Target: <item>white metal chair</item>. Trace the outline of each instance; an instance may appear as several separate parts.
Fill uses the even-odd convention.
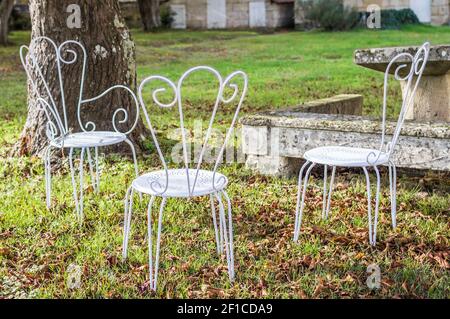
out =
[[[69,149],[69,160],[73,189],[73,194],[77,213],[81,222],[83,218],[83,167],[85,155],[87,156],[94,191],[99,192],[99,183],[98,148],[125,142],[131,147],[135,168],[136,177],[138,173],[138,169],[135,148],[127,136],[136,127],[139,116],[139,103],[134,92],[124,85],[114,85],[98,96],[86,100],[83,96],[84,85],[87,66],[87,55],[84,46],[79,42],[70,40],[62,43],[58,46],[52,39],[43,36],[32,39],[29,46],[21,46],[20,51],[20,57],[28,77],[29,82],[36,96],[34,103],[44,111],[47,119],[46,128],[46,134],[49,140],[49,144],[46,148],[44,162],[45,166],[46,200],[47,209],[51,206],[51,149]],[[81,106],[93,102],[105,96],[114,90],[123,90],[133,98],[136,109],[136,118],[130,124],[127,131],[121,132],[116,125],[127,123],[129,116],[128,111],[122,107],[116,109],[112,117],[112,125],[115,131],[97,131],[95,122],[89,121],[83,123],[81,113]],[[82,132],[71,132],[67,111],[64,85],[73,85],[73,83],[64,83],[62,68],[77,63],[80,51],[82,55],[79,98],[77,108],[77,119]],[[73,160],[73,149],[80,149],[81,153],[79,169],[79,192],[77,188]],[[58,87],[53,94],[49,84],[45,77],[45,71],[52,67],[53,65]],[[45,57],[45,63],[40,63],[36,54],[42,45],[50,47],[53,51],[52,55]],[[95,167],[95,177],[94,174],[94,165],[90,149],[94,149]],[[123,119],[117,118],[120,113]]]
[[[234,266],[233,235],[231,202],[226,191],[228,180],[226,176],[217,172],[218,167],[222,160],[225,148],[231,135],[247,91],[248,81],[245,72],[237,71],[231,74],[225,79],[213,68],[205,66],[199,66],[185,72],[176,84],[167,78],[160,76],[150,76],[141,83],[138,94],[144,117],[149,128],[160,159],[164,169],[142,175],[133,181],[127,192],[125,203],[123,252],[123,259],[127,259],[127,249],[130,231],[134,191],[151,196],[147,211],[148,225],[149,275],[151,289],[156,291],[160,250],[161,231],[164,208],[168,198],[189,198],[209,195],[218,254],[222,254],[224,245],[228,266],[228,272],[230,281],[234,280]],[[184,80],[195,72],[212,73],[217,80],[217,94],[209,124],[197,163],[196,167],[191,167],[188,156],[187,139],[185,130],[182,99],[182,88]],[[146,84],[157,81],[167,86],[173,91],[174,98],[168,103],[162,103],[158,95],[167,90],[161,87],[152,91],[153,104],[157,107],[164,108],[176,107],[179,114],[182,144],[183,160],[184,167],[177,169],[169,169],[160,146],[142,95]],[[211,135],[213,125],[219,105],[231,104],[237,104],[233,118],[217,157],[214,161],[214,167],[213,171],[201,169],[202,163],[207,145]],[[157,196],[162,199],[159,211],[158,226],[156,238],[156,253],[155,260],[153,260],[152,216],[152,207]],[[225,88],[233,89],[232,95],[227,98],[224,93]],[[215,200],[217,200],[219,209],[219,226],[217,222]],[[239,90],[239,85],[235,82],[239,77],[243,83],[243,87]],[[227,206],[228,214],[228,222],[225,216],[225,206]],[[227,201],[224,206],[223,197]]]
[[[294,242],[298,241],[301,225],[307,186],[311,171],[317,164],[324,165],[324,190],[323,197],[322,218],[328,218],[330,207],[332,190],[336,171],[336,167],[359,167],[365,172],[367,187],[368,209],[369,241],[371,245],[375,245],[376,241],[380,191],[380,174],[377,166],[384,165],[389,165],[389,176],[390,186],[392,227],[396,228],[396,167],[391,158],[396,146],[407,111],[412,103],[428,59],[430,44],[425,42],[414,56],[409,53],[400,53],[391,60],[386,69],[384,81],[384,87],[381,140],[379,150],[339,146],[331,146],[319,147],[305,152],[304,157],[306,161],[300,170],[299,175],[294,236]],[[389,73],[393,73],[396,80],[405,82],[402,105],[397,124],[390,141],[386,135],[386,113]],[[373,167],[377,177],[376,198],[374,219],[372,219],[371,206],[371,192],[370,179],[368,171],[368,167]],[[332,167],[332,172],[329,188],[327,191],[327,175],[328,167]]]

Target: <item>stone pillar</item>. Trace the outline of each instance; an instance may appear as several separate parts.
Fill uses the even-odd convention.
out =
[[[429,76],[424,76],[419,85],[413,103],[408,110],[405,118],[409,120],[428,121],[434,122],[437,121],[443,121],[450,122],[450,74],[443,74],[445,75]],[[405,89],[406,85],[403,81],[401,84],[403,93]]]
[[[413,102],[406,115],[407,119],[419,122],[450,122],[450,72],[450,46],[446,45],[439,45],[430,47],[429,58]],[[417,52],[417,47],[389,47],[387,48],[361,49],[355,51],[354,62],[359,65],[368,68],[381,72],[385,72],[390,61],[397,55],[401,53],[409,53],[413,55]],[[410,60],[398,61],[400,63],[404,62],[410,66]],[[405,88],[405,83],[401,83],[403,92]],[[389,72],[394,72],[396,67],[392,67]]]

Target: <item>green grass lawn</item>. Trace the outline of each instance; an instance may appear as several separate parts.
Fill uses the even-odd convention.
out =
[[[390,223],[389,189],[383,184],[377,247],[368,246],[366,218],[365,184],[362,176],[342,171],[337,181],[331,217],[328,221],[321,221],[321,179],[316,177],[308,193],[308,203],[299,244],[292,243],[297,180],[273,178],[256,175],[241,164],[226,165],[220,170],[230,177],[229,193],[233,204],[236,282],[228,283],[225,260],[217,257],[209,205],[207,199],[169,200],[164,221],[158,290],[155,295],[148,288],[145,201],[136,204],[128,261],[121,262],[122,225],[125,190],[134,177],[130,159],[111,156],[101,158],[102,177],[100,195],[86,187],[84,224],[80,227],[76,219],[67,164],[54,174],[52,210],[46,210],[42,160],[33,157],[11,158],[9,154],[23,126],[27,112],[25,77],[18,56],[18,46],[29,42],[29,33],[16,31],[10,35],[14,45],[0,49],[0,298],[23,297],[115,298],[186,297],[288,298],[323,297],[333,298],[352,297],[450,297],[450,237],[449,228],[450,200],[448,175],[429,173],[421,177],[410,177],[400,172],[398,188],[398,228],[392,231]],[[345,93],[364,94],[364,114],[379,115],[384,75],[354,65],[351,57],[356,48],[422,44],[426,40],[439,44],[450,43],[450,27],[415,26],[396,31],[359,31],[337,33],[295,32],[263,34],[247,31],[232,32],[224,31],[195,32],[173,31],[145,34],[135,30],[133,34],[137,45],[138,78],[160,73],[176,80],[188,67],[209,64],[225,74],[240,68],[249,74],[250,90],[241,114],[296,105],[304,101]],[[191,119],[208,115],[207,91],[204,81],[192,81],[186,114]],[[367,265],[377,263],[381,270],[381,289],[372,291],[366,287]],[[172,113],[162,112],[157,117],[161,133],[166,136],[177,122]],[[79,265],[82,271],[80,288],[71,290],[67,282],[69,265]],[[146,172],[160,167],[154,152],[148,151],[140,160],[140,172]],[[398,84],[390,87],[389,116],[394,117],[398,111],[400,95]],[[231,109],[221,113],[221,123],[231,119]]]

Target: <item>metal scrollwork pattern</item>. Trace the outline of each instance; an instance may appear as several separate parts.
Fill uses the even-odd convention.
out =
[[[80,106],[87,103],[93,102],[100,99],[114,90],[123,90],[133,98],[134,103],[136,111],[136,115],[133,122],[132,126],[126,131],[121,131],[117,126],[117,124],[123,124],[128,122],[129,118],[129,112],[123,107],[116,108],[113,114],[112,119],[112,124],[115,132],[122,133],[127,135],[133,131],[137,124],[139,119],[139,103],[137,98],[133,91],[129,88],[123,85],[116,85],[111,87],[104,92],[98,96],[89,99],[85,99],[80,102]],[[88,121],[84,126],[81,119],[81,109],[79,106],[78,111],[78,117],[79,123],[83,131],[87,132],[96,130],[96,125],[93,121]],[[122,114],[122,120],[118,119],[118,114]]]
[[[241,71],[236,71],[228,76],[225,80],[223,84],[224,89],[227,86],[233,89],[233,93],[231,97],[227,99],[222,95],[221,99],[224,104],[230,104],[237,100],[238,100],[238,105],[234,114],[231,125],[227,132],[225,139],[218,156],[215,164],[213,178],[213,186],[215,190],[217,190],[224,186],[227,182],[223,175],[216,180],[216,173],[219,166],[225,150],[227,144],[232,134],[235,125],[243,102],[247,93],[248,89],[248,79],[247,74]],[[239,85],[232,81],[240,76],[244,83],[241,94],[239,96]]]
[[[413,102],[417,88],[427,63],[430,49],[430,44],[426,41],[418,50],[415,55],[408,53],[400,53],[392,59],[388,65],[385,73],[384,82],[383,107],[382,112],[382,133],[380,147],[378,152],[370,152],[367,157],[367,162],[370,166],[376,164],[384,153],[390,158],[395,148],[408,110]],[[397,124],[390,142],[386,142],[386,124],[387,102],[389,78],[392,72],[395,80],[405,82],[405,85],[402,98],[402,106],[398,117]],[[394,72],[390,71],[395,66]]]
[[[143,96],[144,87],[151,82],[159,81],[170,87],[174,98],[168,103],[163,103],[159,98],[160,94],[166,92],[166,88],[162,87],[153,90],[151,95],[154,104],[162,108],[171,108],[177,106],[179,115],[182,144],[184,167],[186,174],[187,187],[190,195],[194,193],[207,145],[212,133],[212,128],[220,104],[229,104],[237,101],[237,107],[233,117],[231,125],[227,132],[226,136],[215,163],[212,181],[212,186],[215,191],[220,191],[227,182],[226,178],[222,175],[216,179],[216,173],[224,153],[227,144],[231,135],[248,88],[248,79],[246,74],[241,71],[237,71],[231,74],[224,80],[218,71],[208,66],[199,66],[190,69],[183,74],[176,84],[167,78],[160,76],[152,76],[144,80],[139,87],[138,94],[139,99],[145,119],[149,128],[160,159],[164,168],[166,178],[165,182],[151,181],[149,185],[153,192],[161,196],[167,191],[169,182],[169,176],[167,164],[157,139]],[[182,98],[182,88],[185,80],[192,74],[201,71],[214,75],[218,82],[216,97],[201,151],[198,158],[194,176],[189,174],[190,168],[188,154],[187,140],[184,120]],[[244,83],[242,90],[240,92],[238,84],[233,81],[240,76]],[[225,88],[232,88],[232,94],[228,97],[224,95]]]
[[[87,56],[85,48],[80,42],[69,40],[62,43],[58,46],[52,39],[43,36],[32,39],[29,46],[22,46],[19,51],[21,60],[27,75],[32,98],[29,102],[35,109],[44,114],[46,121],[45,132],[50,143],[45,147],[44,156],[45,171],[46,201],[47,208],[51,208],[51,154],[52,148],[69,149],[69,163],[72,180],[73,194],[76,210],[80,221],[83,221],[83,178],[84,174],[83,169],[84,157],[87,156],[93,189],[98,192],[100,187],[99,152],[99,147],[126,142],[130,147],[132,152],[136,177],[138,176],[138,167],[135,147],[126,135],[136,127],[139,115],[139,103],[134,92],[122,85],[113,86],[97,97],[83,100],[84,87],[87,65]],[[115,89],[124,91],[133,97],[136,110],[136,117],[130,130],[124,133],[120,132],[117,125],[127,122],[129,115],[127,110],[121,107],[114,111],[112,119],[112,125],[114,129],[106,132],[97,132],[95,123],[89,120],[86,124],[82,122],[80,109],[83,104],[96,101]],[[77,109],[76,117],[82,132],[72,132],[69,125],[64,84],[74,86],[75,94],[78,94],[74,105]],[[64,83],[62,67],[72,65],[71,70],[78,77],[69,83]],[[79,169],[79,185],[77,186],[73,156],[75,148],[81,150]],[[55,87],[50,87],[49,78],[53,79],[51,84]]]
[[[83,99],[84,88],[87,66],[87,55],[86,50],[80,42],[72,40],[65,41],[58,46],[53,40],[44,36],[33,38],[29,46],[22,46],[20,49],[20,57],[33,91],[37,97],[35,103],[41,107],[44,111],[48,122],[47,127],[47,135],[51,142],[68,134],[69,130],[69,124],[67,118],[67,113],[66,102],[62,69],[63,65],[72,65],[81,60],[80,90],[77,105],[77,120],[83,132],[91,132],[96,130],[96,124],[92,121],[88,121],[84,124],[81,115],[81,108],[83,104],[95,102],[114,90],[123,90],[133,98],[136,116],[131,123],[131,127],[125,133],[118,128],[118,124],[123,124],[128,122],[130,118],[129,113],[124,107],[120,107],[115,110],[112,117],[112,124],[114,131],[118,133],[129,134],[136,126],[138,122],[140,109],[138,100],[134,92],[124,85],[116,85],[111,87],[101,94],[95,97],[87,99]],[[59,95],[58,99],[53,95],[48,83],[44,76],[42,66],[39,62],[37,56],[37,52],[44,43],[50,46],[53,52],[50,57],[54,59],[57,74],[57,78],[59,89]],[[42,84],[43,88],[43,94],[39,93],[38,84]],[[59,100],[61,105],[58,105],[57,100]]]
[[[143,90],[146,85],[152,82],[159,81],[164,83],[169,86],[172,90],[173,96],[173,100],[168,103],[161,102],[159,96],[168,90],[164,87],[158,88],[153,90],[151,95],[154,103],[161,108],[171,108],[177,103],[177,99],[178,95],[176,85],[169,79],[165,77],[161,76],[150,76],[142,81],[139,87],[138,92],[139,101],[146,121],[149,127],[151,135],[157,150],[158,155],[164,167],[165,175],[165,181],[163,184],[158,180],[153,180],[149,181],[149,186],[154,193],[161,195],[167,191],[169,183],[168,167],[166,162],[162,151],[157,140],[156,133],[154,129],[143,98]]]

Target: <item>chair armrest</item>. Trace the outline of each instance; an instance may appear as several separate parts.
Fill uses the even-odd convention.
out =
[[[120,107],[115,110],[112,117],[112,123],[114,130],[118,133],[122,133],[127,135],[133,131],[136,126],[138,122],[139,116],[139,103],[137,98],[134,92],[129,88],[123,85],[116,85],[111,87],[98,96],[88,99],[81,100],[78,108],[77,115],[80,127],[84,132],[95,131],[96,129],[96,124],[91,121],[87,121],[84,125],[81,119],[81,106],[87,103],[94,102],[102,98],[114,90],[124,90],[133,97],[134,102],[136,111],[136,116],[129,130],[125,132],[123,132],[118,129],[116,124],[120,124],[127,123],[129,119],[129,112],[124,107]],[[116,116],[120,113],[124,114],[122,120],[118,120]]]

